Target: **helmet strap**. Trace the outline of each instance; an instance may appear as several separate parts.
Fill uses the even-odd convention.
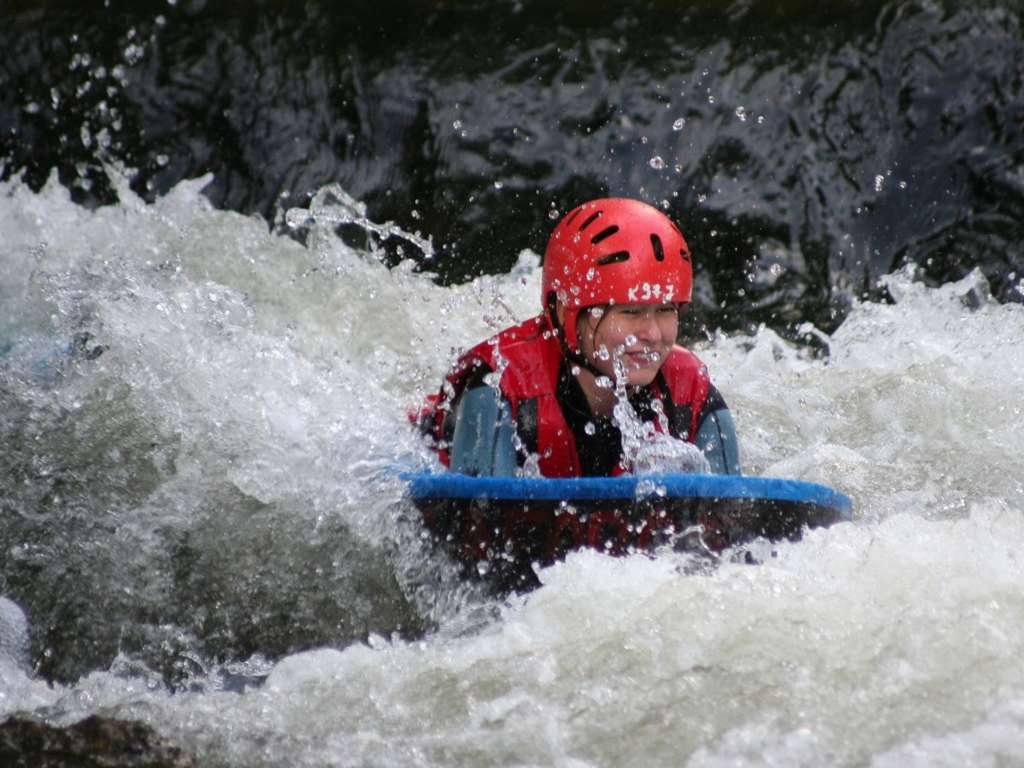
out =
[[[603,377],[607,375],[597,368],[581,353],[570,348],[566,340],[566,335],[564,329],[559,321],[556,309],[557,303],[557,296],[553,291],[548,293],[547,302],[547,311],[549,321],[560,343],[563,355],[568,361],[588,371],[596,377]]]

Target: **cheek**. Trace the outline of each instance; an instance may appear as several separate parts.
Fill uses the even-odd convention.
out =
[[[603,344],[609,351],[613,351],[616,347],[623,346],[626,338],[630,335],[630,331],[622,327],[620,323],[612,322],[608,322],[601,326],[595,338],[595,346],[598,347]]]

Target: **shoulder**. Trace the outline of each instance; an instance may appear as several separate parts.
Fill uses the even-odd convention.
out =
[[[679,376],[708,378],[707,366],[692,352],[676,344],[672,349],[662,367],[666,374],[675,377]]]
[[[544,340],[548,326],[542,315],[538,316],[513,326],[507,328],[477,344],[461,355],[455,366],[474,366],[482,362],[486,364],[493,370],[500,368],[501,357],[511,354],[521,354],[528,351],[540,341]]]
[[[481,355],[494,371],[500,371],[502,376],[501,383],[503,389],[514,392],[521,397],[533,397],[554,392],[558,371],[561,364],[562,352],[558,338],[552,331],[543,316],[538,316],[512,328],[507,329],[482,345],[487,350],[480,350]]]
[[[672,350],[662,367],[661,371],[672,395],[673,401],[677,403],[690,403],[699,406],[706,400],[711,385],[707,367],[695,354],[684,348],[677,345]]]

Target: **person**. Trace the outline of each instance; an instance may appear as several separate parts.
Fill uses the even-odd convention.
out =
[[[479,476],[511,476],[524,471],[549,477],[613,476],[638,470],[637,459],[645,443],[686,441],[688,450],[707,461],[696,470],[725,474],[740,474],[739,448],[734,423],[725,401],[710,380],[706,367],[693,353],[676,344],[680,313],[692,296],[692,260],[683,234],[667,216],[647,203],[625,198],[604,198],[584,203],[565,215],[552,232],[543,257],[542,313],[475,346],[457,360],[436,395],[432,395],[420,418],[420,427],[443,463],[452,471]],[[684,462],[658,466],[658,471],[694,470]]]

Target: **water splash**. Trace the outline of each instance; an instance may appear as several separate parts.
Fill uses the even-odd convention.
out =
[[[669,432],[668,423],[660,402],[655,400],[653,404],[659,424],[642,420],[629,400],[626,385],[628,376],[622,357],[625,350],[624,346],[615,350],[612,357],[615,374],[614,378],[615,398],[612,415],[613,422],[620,430],[622,437],[622,454],[625,465],[633,474],[690,473],[710,473],[710,464],[699,448],[689,442],[675,438]]]
[[[75,206],[55,180],[36,196],[16,181],[5,185],[0,219],[10,236],[0,250],[4,265],[31,264],[31,269],[2,270],[0,389],[4,449],[0,461],[12,488],[5,501],[15,517],[0,535],[5,553],[3,580],[38,626],[51,627],[33,637],[33,654],[46,674],[71,679],[125,651],[178,679],[213,666],[211,658],[237,660],[256,650],[278,654],[311,643],[350,642],[372,631],[417,633],[465,603],[464,587],[444,576],[442,563],[430,560],[391,466],[427,461],[404,418],[405,409],[437,384],[454,346],[486,331],[485,309],[495,324],[536,294],[536,262],[525,256],[516,275],[482,279],[456,290],[439,289],[425,276],[402,268],[390,269],[331,235],[306,246],[272,233],[261,219],[213,211],[200,194],[208,178],[186,183],[149,206],[112,170],[123,203],[91,211]],[[93,595],[109,595],[105,616],[96,615]]]
[[[410,233],[393,222],[377,223],[368,218],[365,203],[355,199],[338,184],[330,184],[318,190],[313,197],[308,209],[292,208],[285,213],[284,220],[288,227],[295,230],[314,229],[313,249],[321,248],[333,239],[333,230],[341,225],[355,225],[369,235],[374,235],[370,240],[370,255],[376,255],[380,242],[396,237],[415,246],[420,252],[421,258],[429,261],[435,256],[432,240],[424,237],[418,232]]]

